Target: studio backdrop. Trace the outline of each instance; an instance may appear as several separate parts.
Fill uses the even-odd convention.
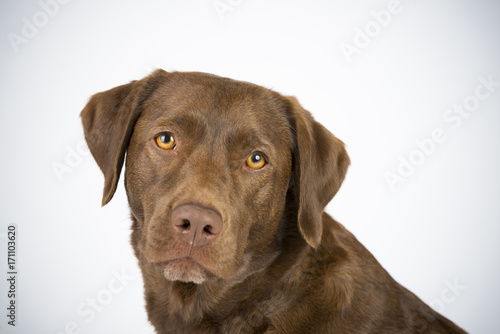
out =
[[[356,236],[396,280],[416,294],[419,298],[469,332],[487,334],[500,332],[500,241],[500,5],[497,1],[445,0],[308,1],[220,0],[159,1],[5,0],[0,3],[0,195],[0,332],[5,334],[154,333],[145,313],[142,278],[129,241],[131,224],[122,176],[114,199],[101,208],[104,179],[85,143],[79,114],[93,94],[144,77],[159,67],[167,71],[198,71],[255,83],[294,97],[320,122],[345,143],[352,162],[344,183],[326,210]]]

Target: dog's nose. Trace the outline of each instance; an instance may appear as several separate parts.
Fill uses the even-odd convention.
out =
[[[221,232],[223,224],[220,214],[214,210],[190,204],[185,204],[179,206],[172,211],[171,216],[171,221],[179,239],[196,247],[205,245],[209,243]]]

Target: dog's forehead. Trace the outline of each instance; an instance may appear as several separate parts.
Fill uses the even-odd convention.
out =
[[[290,137],[290,128],[283,99],[279,94],[263,87],[249,83],[215,76],[195,73],[182,73],[182,74],[159,85],[149,99],[144,103],[146,116],[150,125],[167,119],[173,123],[186,124],[214,129],[223,132],[233,131],[239,134],[252,134],[268,137],[272,140],[279,138]]]

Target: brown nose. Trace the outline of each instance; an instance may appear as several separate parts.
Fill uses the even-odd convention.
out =
[[[172,211],[171,216],[171,221],[179,239],[196,247],[202,246],[209,243],[221,232],[223,224],[220,214],[214,210],[190,204],[185,204],[179,206]]]

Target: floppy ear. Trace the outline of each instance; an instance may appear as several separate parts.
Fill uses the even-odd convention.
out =
[[[109,202],[114,195],[119,179],[129,141],[136,122],[141,113],[141,104],[153,89],[150,80],[166,71],[158,70],[146,78],[102,92],[93,95],[88,103],[80,114],[83,126],[86,141],[93,156],[103,173],[105,180],[102,203],[103,206]]]
[[[298,221],[299,229],[303,237],[312,247],[317,248],[321,241],[323,229],[322,214],[324,209],[339,189],[345,177],[350,161],[343,142],[337,138],[319,123],[315,121],[310,113],[302,108],[295,97],[287,97],[293,126],[295,127],[295,148],[293,154],[294,161],[293,180],[299,204],[298,211]]]

